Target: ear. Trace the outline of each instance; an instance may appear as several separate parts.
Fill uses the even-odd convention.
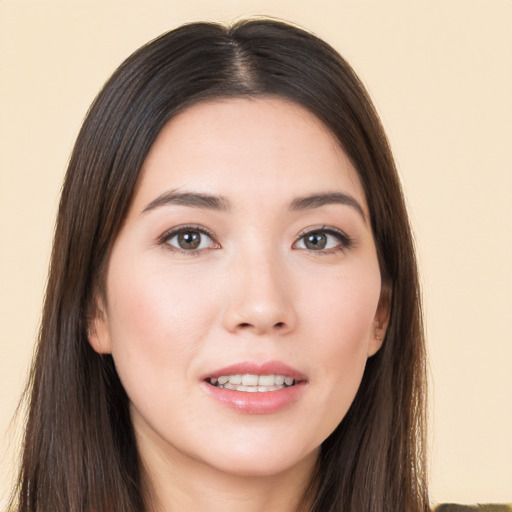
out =
[[[88,340],[92,348],[99,354],[108,354],[112,352],[108,319],[104,302],[101,298],[97,297],[90,309],[90,314],[87,315],[87,330]]]
[[[374,320],[374,327],[368,348],[368,357],[373,356],[382,346],[386,333],[389,321],[391,298],[391,288],[387,285],[383,284],[382,286],[381,293]]]

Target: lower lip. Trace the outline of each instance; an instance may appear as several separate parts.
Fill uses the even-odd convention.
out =
[[[204,381],[203,386],[209,395],[224,405],[241,413],[248,414],[270,414],[278,412],[290,406],[297,401],[304,390],[306,383],[300,383],[274,391],[262,392],[243,392],[216,387]]]

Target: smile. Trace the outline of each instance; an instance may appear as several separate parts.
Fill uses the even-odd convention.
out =
[[[207,394],[221,404],[242,414],[272,414],[286,409],[299,401],[308,386],[308,377],[300,371],[280,361],[271,361],[261,362],[248,361],[237,363],[211,371],[200,378],[203,388]]]
[[[295,385],[295,378],[282,375],[267,375],[245,374],[235,374],[233,375],[222,375],[218,377],[206,379],[210,384],[218,388],[226,389],[243,392],[268,392],[275,391]]]

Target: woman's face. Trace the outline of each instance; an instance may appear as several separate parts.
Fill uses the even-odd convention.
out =
[[[130,401],[133,422],[142,458],[196,465],[236,475],[273,475],[316,460],[318,448],[344,417],[358,389],[367,358],[378,350],[387,321],[387,308],[380,303],[381,278],[364,194],[356,171],[328,130],[310,112],[286,100],[265,98],[220,100],[197,104],[173,119],[163,128],[144,163],[129,211],[111,251],[106,278],[106,303],[101,302],[90,341],[97,352],[111,352]]]

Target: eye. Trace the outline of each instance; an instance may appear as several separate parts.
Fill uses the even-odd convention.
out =
[[[219,246],[203,228],[185,226],[173,230],[169,232],[164,236],[162,241],[173,249],[181,252],[192,253],[206,249],[218,248]]]
[[[334,252],[345,249],[351,246],[352,240],[342,232],[329,227],[329,229],[323,228],[321,229],[316,229],[303,234],[300,237],[294,245],[294,248],[320,252],[325,251]]]

